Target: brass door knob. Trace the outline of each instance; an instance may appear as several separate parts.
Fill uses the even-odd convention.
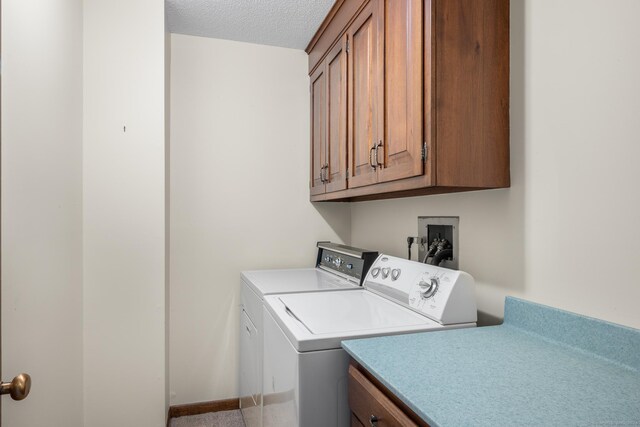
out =
[[[0,385],[0,395],[10,394],[11,398],[17,401],[25,399],[28,395],[30,391],[31,385],[31,377],[25,373],[21,373],[15,377],[12,381],[7,383],[3,382]]]

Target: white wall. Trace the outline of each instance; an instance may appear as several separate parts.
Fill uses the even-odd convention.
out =
[[[8,381],[22,371],[33,376],[33,388],[27,401],[15,402],[6,396],[2,398],[2,425],[11,427],[54,426],[82,426],[82,228],[82,168],[82,2],[78,0],[2,0],[2,335],[2,379]]]
[[[244,269],[314,266],[316,240],[345,241],[349,239],[349,204],[321,204],[314,206],[308,201],[309,135],[309,83],[307,75],[307,55],[302,51],[172,34],[171,103],[171,326],[170,360],[172,404],[187,403],[236,397],[238,315],[240,271]]]
[[[594,0],[528,0],[511,2],[511,155],[512,185],[511,189],[386,201],[355,203],[352,207],[352,244],[376,248],[397,255],[406,254],[406,236],[416,234],[418,215],[460,215],[460,268],[472,273],[478,282],[477,296],[480,310],[502,317],[504,295],[514,295],[640,329],[640,285],[640,220],[640,169],[637,162],[640,157],[640,28],[637,24],[640,8],[638,0],[619,0],[605,4]]]
[[[92,427],[128,425],[157,427],[165,423],[165,125],[165,63],[164,0],[85,0],[84,5],[84,120],[83,181],[84,191],[83,211],[84,275],[84,425]]]

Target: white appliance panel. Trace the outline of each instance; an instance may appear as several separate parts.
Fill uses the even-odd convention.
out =
[[[464,272],[448,269],[382,254],[378,257],[367,274],[364,283],[364,288],[368,290],[382,295],[400,304],[424,315],[444,325],[468,323],[476,322],[477,315],[473,277]]]
[[[262,382],[263,392],[262,427],[268,427],[299,426],[298,414],[299,410],[298,399],[299,392],[298,385],[298,354],[270,315],[265,311],[263,315],[264,334],[263,373]]]
[[[265,338],[264,359],[265,365],[263,378],[264,390],[263,427],[312,427],[345,426],[349,424],[350,414],[348,406],[347,376],[349,359],[348,354],[341,349],[303,353],[297,352],[271,314],[265,308],[264,315],[264,334]]]

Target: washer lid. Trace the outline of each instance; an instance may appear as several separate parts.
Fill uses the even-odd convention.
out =
[[[386,329],[401,328],[428,323],[435,323],[425,317],[370,292],[360,291],[358,292],[334,292],[324,293],[283,295],[279,297],[288,312],[292,315],[312,334],[341,334],[346,332],[376,329]]]
[[[265,342],[270,341],[267,324],[273,319],[278,325],[280,330],[286,335],[294,349],[300,352],[321,350],[338,349],[342,340],[348,339],[426,331],[440,330],[448,328],[422,315],[367,290],[361,289],[348,292],[340,291],[277,295],[265,296]],[[453,327],[464,327],[475,326],[472,324],[450,326]]]

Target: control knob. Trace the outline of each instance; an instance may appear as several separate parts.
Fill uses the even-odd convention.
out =
[[[333,262],[335,266],[339,268],[344,262],[340,257],[337,257]]]
[[[420,293],[423,299],[427,299],[431,297],[435,294],[437,290],[439,285],[439,281],[435,276],[427,280],[429,281],[421,280],[419,283],[420,288],[422,289]]]

